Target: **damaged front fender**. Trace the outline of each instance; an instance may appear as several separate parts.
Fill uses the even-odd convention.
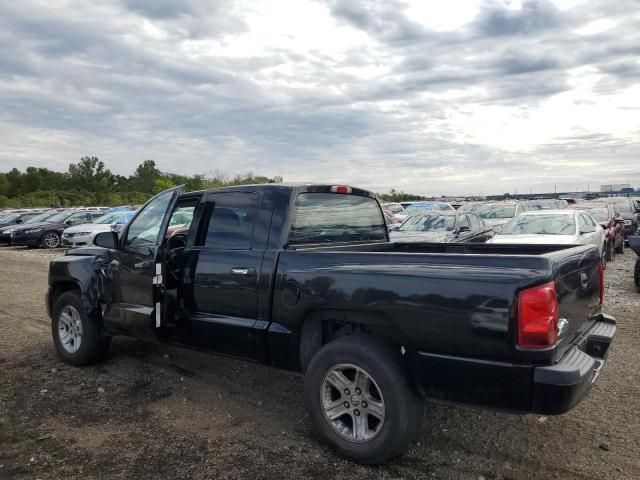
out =
[[[84,307],[85,311],[100,318],[107,305],[116,301],[118,296],[116,287],[118,274],[118,263],[109,250],[100,248],[90,247],[67,251],[65,256],[56,258],[50,262],[49,273],[49,289],[47,303],[48,311],[50,316],[56,300],[60,294],[70,290],[78,290]]]

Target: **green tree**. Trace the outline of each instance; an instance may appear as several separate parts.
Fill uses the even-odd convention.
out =
[[[130,179],[130,183],[134,190],[143,192],[152,193],[154,188],[155,182],[162,174],[157,168],[155,162],[152,160],[144,160],[137,168],[134,174]]]

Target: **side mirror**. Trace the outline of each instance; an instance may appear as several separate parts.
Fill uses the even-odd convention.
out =
[[[110,232],[102,232],[97,234],[94,238],[94,245],[105,248],[115,250],[118,246],[118,237],[117,233],[109,231]]]
[[[470,226],[460,226],[458,230],[458,234],[459,233],[469,232],[471,230]]]
[[[16,224],[22,224],[23,222],[23,220],[21,219],[17,219],[16,222]]]

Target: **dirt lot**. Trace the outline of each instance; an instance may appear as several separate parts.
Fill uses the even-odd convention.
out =
[[[640,359],[640,297],[632,285],[632,267],[635,256],[629,250],[607,269],[607,310],[618,318],[619,331],[607,365],[588,398],[571,413],[559,417],[513,416],[467,409],[428,405],[422,436],[406,455],[382,467],[363,467],[342,459],[320,443],[310,428],[303,407],[301,378],[274,369],[162,345],[154,345],[123,338],[115,339],[109,360],[97,366],[77,368],[61,364],[54,352],[43,301],[49,259],[60,253],[0,247],[0,479],[146,479],[284,479],[397,479],[432,478],[455,479],[640,479],[640,389],[637,382]]]

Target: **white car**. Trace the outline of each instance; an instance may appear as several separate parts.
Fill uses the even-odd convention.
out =
[[[528,211],[535,211],[536,209],[526,201],[507,201],[503,202],[484,203],[472,211],[479,216],[497,232],[513,218]]]
[[[74,248],[77,247],[93,245],[93,239],[98,233],[111,231],[115,225],[120,225],[129,221],[132,217],[134,212],[125,210],[120,210],[115,212],[107,213],[99,217],[92,223],[87,223],[70,227],[64,230],[61,240],[63,246]]]
[[[604,247],[605,239],[604,229],[587,213],[579,210],[539,210],[525,212],[515,217],[505,224],[499,232],[486,243],[503,244],[592,244],[598,248],[603,259],[605,251]]]

